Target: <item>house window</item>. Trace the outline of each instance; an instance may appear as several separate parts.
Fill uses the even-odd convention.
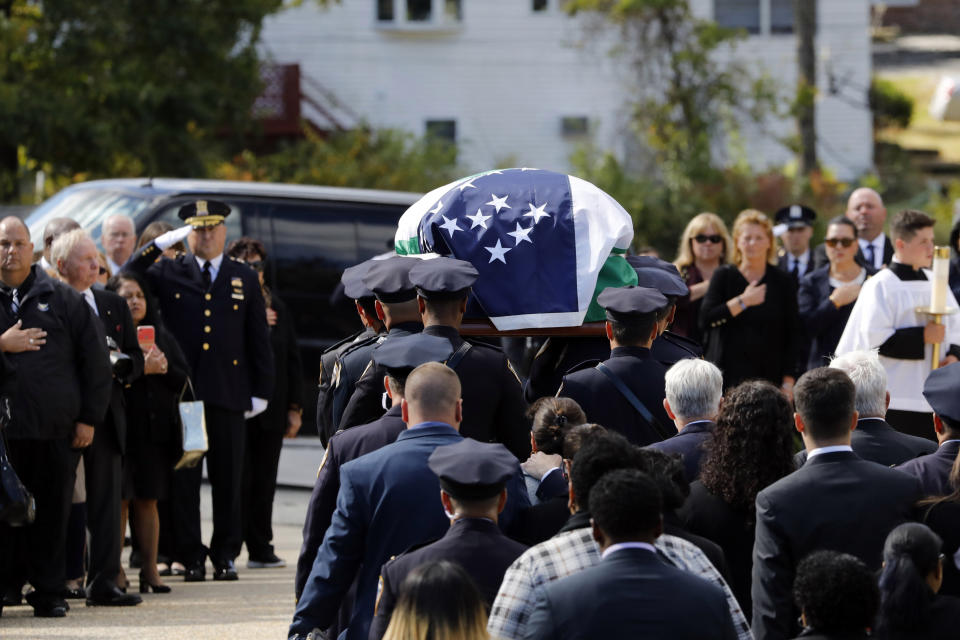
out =
[[[377,21],[394,21],[394,0],[378,0],[377,5]]]
[[[429,21],[432,16],[432,0],[406,0],[406,17],[407,21]]]
[[[377,26],[384,29],[419,30],[449,29],[451,27],[459,27],[462,20],[462,0],[376,0],[376,8]]]
[[[714,11],[714,20],[721,26],[731,28],[745,29],[750,34],[760,34],[760,0],[715,0]]]
[[[794,32],[794,0],[770,0],[770,32],[773,34],[788,34]]]
[[[566,116],[561,118],[561,132],[564,137],[569,137],[582,136],[588,133],[588,118],[584,116]]]
[[[427,120],[425,124],[426,136],[435,140],[442,140],[454,144],[456,141],[456,121],[451,119],[447,120]]]
[[[532,10],[535,12],[539,12],[546,11],[548,7],[548,0],[532,0]]]

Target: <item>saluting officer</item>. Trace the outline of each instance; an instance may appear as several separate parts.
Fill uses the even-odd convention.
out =
[[[526,420],[520,380],[502,350],[487,344],[463,340],[459,332],[471,287],[478,277],[478,272],[469,262],[445,257],[418,262],[410,271],[409,278],[416,288],[419,311],[423,318],[424,334],[447,338],[456,352],[446,364],[457,372],[463,388],[464,416],[461,431],[462,435],[484,442],[501,442],[520,460],[526,460],[530,454],[529,425]]]
[[[665,439],[676,432],[663,407],[666,368],[651,355],[650,347],[658,331],[658,315],[667,305],[667,300],[657,289],[629,286],[604,289],[596,300],[606,311],[606,332],[611,348],[610,358],[601,363],[585,362],[565,376],[557,395],[569,397],[578,402],[589,420],[622,434],[635,444],[642,446]]]
[[[458,443],[439,447],[429,456],[428,465],[439,479],[441,489],[440,500],[450,520],[450,528],[442,538],[433,542],[416,546],[386,563],[382,568],[374,617],[369,638],[374,639],[382,638],[389,623],[399,588],[408,574],[420,565],[432,561],[449,560],[460,564],[476,583],[488,606],[492,607],[507,568],[526,550],[526,546],[505,536],[497,526],[497,521],[507,502],[507,482],[516,475],[517,459],[502,445],[465,439]]]
[[[668,331],[675,317],[677,299],[689,294],[689,289],[675,266],[671,263],[649,256],[632,256],[627,259],[636,271],[638,279],[637,286],[656,289],[667,298],[668,304],[659,314],[658,321],[659,334],[651,346],[651,352],[654,358],[668,368],[680,360],[690,358],[701,358],[703,353],[701,345],[694,340]]]
[[[363,278],[374,261],[369,260],[344,270],[341,279],[344,295],[355,301],[356,310],[364,329],[333,345],[322,353],[317,406],[317,428],[322,444],[326,446],[330,438],[339,429],[339,422],[357,382],[370,360],[372,350],[383,338],[384,327],[376,312],[374,294],[363,283]]]
[[[125,267],[146,275],[160,303],[165,322],[178,341],[191,366],[193,386],[204,407],[209,444],[207,467],[212,489],[214,529],[209,551],[216,580],[237,580],[234,561],[242,545],[241,496],[245,417],[252,417],[265,409],[274,384],[274,367],[264,301],[256,272],[244,264],[223,257],[226,234],[224,222],[231,208],[222,202],[200,200],[183,206],[177,213],[187,226],[165,233],[140,249]],[[177,527],[178,552],[187,568],[186,581],[205,580],[204,549],[201,538],[199,508],[200,465],[177,472],[174,508],[178,510]],[[155,260],[167,248],[185,238],[192,254]]]
[[[361,281],[376,296],[375,307],[377,315],[387,329],[386,335],[375,345],[374,349],[396,338],[421,332],[423,326],[416,302],[416,291],[409,278],[410,269],[418,263],[419,259],[406,256],[395,256],[382,260],[374,261]],[[385,368],[376,365],[369,356],[340,419],[339,430],[369,423],[383,415],[387,409],[383,383]]]

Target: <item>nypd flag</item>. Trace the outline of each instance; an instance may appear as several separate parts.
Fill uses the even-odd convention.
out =
[[[470,261],[480,274],[473,288],[474,297],[498,330],[580,326],[585,321],[603,320],[603,313],[594,298],[605,287],[636,284],[636,274],[623,257],[633,237],[632,221],[628,213],[609,195],[581,178],[548,171],[525,168],[490,171],[465,178],[431,191],[408,209],[400,219],[395,243],[398,254],[411,255],[433,253]]]

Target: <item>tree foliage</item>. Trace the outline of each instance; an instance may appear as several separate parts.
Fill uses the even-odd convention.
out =
[[[307,131],[306,139],[288,144],[275,153],[259,156],[247,150],[229,162],[215,167],[213,172],[217,177],[227,179],[267,181],[335,186],[413,191],[426,191],[456,179],[459,175],[456,163],[456,147],[447,142],[426,137],[418,138],[408,133],[389,129],[373,130],[364,125],[354,129],[323,137]]]
[[[15,195],[18,150],[55,173],[201,175],[205,153],[218,144],[225,132],[242,132],[250,123],[250,106],[261,90],[256,46],[264,17],[281,6],[281,0],[114,0],[103,2],[85,0],[0,0],[0,151],[0,197]]]
[[[693,16],[687,0],[567,0],[565,7],[572,14],[583,13],[598,19],[600,24],[617,30],[619,44],[614,53],[629,60],[634,73],[636,92],[632,113],[634,129],[654,155],[657,181],[664,189],[669,204],[680,204],[686,191],[698,183],[715,180],[720,172],[719,166],[731,162],[718,153],[719,144],[735,133],[739,119],[761,121],[773,110],[777,95],[770,81],[734,57],[716,55],[736,44],[744,33]]]

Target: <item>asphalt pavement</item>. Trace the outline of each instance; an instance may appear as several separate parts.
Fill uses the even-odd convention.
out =
[[[74,639],[148,638],[162,640],[199,640],[285,638],[294,608],[294,571],[301,540],[302,524],[310,492],[304,489],[279,488],[275,501],[273,524],[276,554],[287,561],[286,568],[250,570],[246,566],[247,555],[245,549],[237,561],[239,582],[216,582],[212,580],[212,567],[207,563],[207,581],[200,583],[184,583],[181,577],[167,577],[163,579],[173,590],[168,594],[143,594],[143,604],[135,607],[85,607],[83,600],[70,600],[71,609],[65,618],[55,619],[34,618],[30,606],[5,607],[0,618],[0,636],[3,640],[49,638]],[[203,536],[208,542],[212,527],[209,485],[204,484],[202,490]],[[137,590],[137,570],[127,570],[133,592]],[[129,551],[127,547],[124,551],[124,567]]]

